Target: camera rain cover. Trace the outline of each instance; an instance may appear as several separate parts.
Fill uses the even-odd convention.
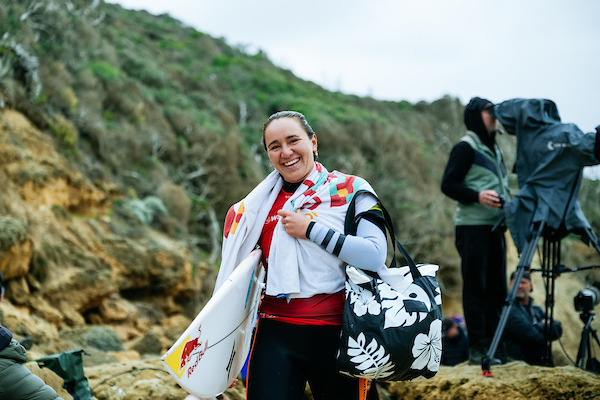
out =
[[[511,99],[494,106],[491,112],[502,124],[508,133],[517,136],[517,154],[516,169],[520,191],[513,200],[504,205],[506,222],[518,251],[522,252],[533,226],[542,221],[549,227],[557,230],[562,229],[582,235],[582,240],[587,243],[590,238],[582,234],[592,229],[581,209],[578,197],[584,167],[600,163],[594,154],[596,133],[583,133],[575,124],[562,123],[555,102],[545,99]]]

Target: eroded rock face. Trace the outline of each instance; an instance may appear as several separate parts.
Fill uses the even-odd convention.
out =
[[[24,222],[4,216],[0,216],[0,270],[4,275],[4,279],[9,279],[28,275],[30,262],[32,255],[32,243],[28,238],[28,230],[27,226]]]
[[[6,291],[5,302],[0,305],[0,322],[18,335],[34,336],[39,351],[59,351],[75,341],[60,338],[59,331],[85,328],[89,324],[112,326],[122,342],[147,339],[143,348],[150,348],[155,353],[167,345],[163,337],[148,338],[147,331],[163,319],[184,313],[195,315],[204,299],[197,299],[198,291],[205,291],[208,296],[212,288],[202,281],[207,271],[200,266],[194,278],[187,247],[166,235],[139,223],[133,235],[112,212],[113,201],[123,195],[109,182],[88,179],[57,149],[51,137],[39,131],[19,112],[0,108],[0,184],[2,191],[0,198],[0,271],[4,274]]]

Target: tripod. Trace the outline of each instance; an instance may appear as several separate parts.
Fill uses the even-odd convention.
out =
[[[555,280],[561,273],[597,267],[593,266],[574,269],[568,269],[560,264],[560,242],[567,232],[547,228],[543,221],[533,226],[517,267],[517,272],[514,279],[514,284],[507,295],[500,319],[488,352],[482,359],[482,375],[491,376],[490,366],[497,361],[494,356],[505,328],[519,285],[525,270],[529,270],[540,238],[544,238],[541,268],[542,275],[545,280],[546,294],[546,315],[548,321],[545,326],[544,336],[546,341],[544,360],[545,366],[552,366],[551,337],[551,330],[553,325]],[[600,255],[600,244],[596,235],[587,227],[583,233],[588,241],[592,243]]]
[[[581,340],[578,352],[576,364],[578,367],[593,372],[600,374],[600,362],[592,356],[591,342],[591,338],[595,339],[596,343],[600,346],[600,341],[596,332],[596,330],[591,327],[591,323],[594,318],[594,314],[588,311],[584,311],[579,315],[584,325],[582,332]]]

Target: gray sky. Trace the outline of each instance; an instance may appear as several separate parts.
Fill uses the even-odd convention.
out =
[[[262,49],[276,65],[289,69],[300,78],[312,81],[328,89],[384,100],[433,101],[447,95],[458,97],[464,105],[473,96],[485,97],[496,103],[515,97],[544,97],[555,101],[563,121],[575,123],[585,132],[591,132],[600,122],[600,0],[410,0],[306,0],[299,2],[268,0],[107,0],[132,9],[144,9],[153,14],[167,13],[202,32],[225,39],[229,45],[244,46],[250,54]]]

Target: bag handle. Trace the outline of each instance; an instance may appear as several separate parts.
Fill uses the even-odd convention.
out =
[[[359,220],[362,218],[366,219],[373,223],[378,224],[366,211],[355,216],[355,212],[356,208],[355,203],[357,197],[363,193],[367,193],[377,198],[383,214],[385,226],[390,234],[391,239],[393,246],[395,242],[392,261],[389,268],[397,267],[395,248],[397,248],[406,260],[414,280],[422,277],[414,262],[406,250],[396,238],[391,217],[377,196],[371,192],[363,189],[356,192],[353,197],[348,207],[348,208],[345,220],[345,234],[350,234],[355,235]]]

